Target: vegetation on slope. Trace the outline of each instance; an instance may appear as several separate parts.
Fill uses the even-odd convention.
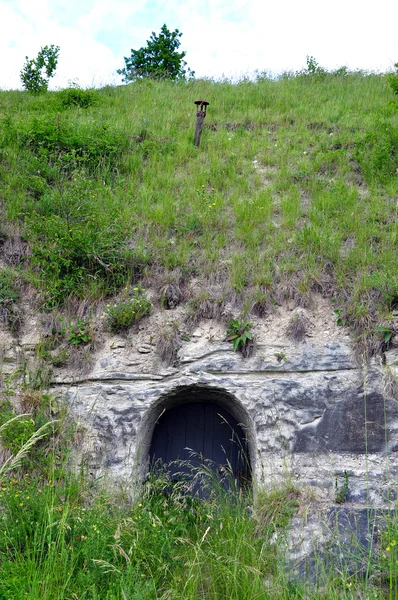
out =
[[[183,286],[193,277],[200,279],[208,291],[217,284],[217,302],[233,298],[248,312],[253,309],[263,313],[289,297],[302,305],[311,305],[312,290],[330,296],[340,320],[368,338],[379,325],[391,325],[391,312],[398,299],[397,250],[398,138],[398,114],[386,76],[342,72],[335,74],[319,72],[236,83],[199,80],[180,83],[146,80],[123,87],[92,91],[66,90],[35,97],[23,92],[0,92],[0,128],[1,252],[4,263],[26,273],[41,292],[40,305],[49,308],[64,304],[72,295],[93,300],[115,294],[124,286],[141,280]],[[199,150],[192,143],[195,120],[194,100],[204,97],[210,104]]]

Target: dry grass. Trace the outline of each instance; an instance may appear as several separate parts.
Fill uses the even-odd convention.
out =
[[[168,365],[172,365],[176,360],[178,351],[181,346],[181,340],[179,328],[179,324],[176,322],[162,328],[159,333],[156,345],[156,351],[162,362]]]
[[[287,337],[294,341],[299,342],[303,342],[308,332],[309,320],[301,310],[296,310],[293,314],[286,329],[286,333]]]

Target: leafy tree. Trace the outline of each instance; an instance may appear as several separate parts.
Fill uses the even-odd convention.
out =
[[[147,46],[136,50],[131,49],[131,57],[124,57],[125,67],[116,71],[122,75],[125,82],[148,77],[159,79],[167,79],[176,80],[185,78],[187,75],[194,76],[194,72],[189,69],[185,69],[187,63],[183,60],[187,52],[177,52],[180,45],[180,39],[182,35],[177,28],[174,32],[171,32],[164,23],[158,36],[153,31],[147,43]]]
[[[398,96],[398,62],[394,64],[395,71],[388,74],[388,80],[391,88],[394,94]]]
[[[49,79],[54,75],[57,66],[60,47],[52,45],[50,46],[46,46],[39,51],[36,59],[29,59],[26,55],[26,61],[21,71],[20,75],[24,88],[28,91],[36,93],[47,92]]]

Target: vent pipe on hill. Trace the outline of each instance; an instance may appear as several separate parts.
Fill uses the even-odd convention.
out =
[[[194,102],[197,107],[197,118],[195,134],[194,142],[195,146],[199,147],[202,130],[204,120],[206,116],[206,110],[209,102],[203,100],[199,100]]]

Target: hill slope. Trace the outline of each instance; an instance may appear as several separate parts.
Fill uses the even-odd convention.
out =
[[[156,288],[159,301],[188,301],[194,310],[215,313],[226,300],[234,299],[244,312],[266,313],[275,304],[291,298],[299,305],[311,305],[311,293],[315,291],[329,297],[336,307],[336,319],[352,327],[371,350],[378,326],[393,331],[393,311],[398,301],[397,236],[398,187],[398,116],[386,76],[351,73],[288,77],[235,84],[202,80],[182,84],[150,81],[94,91],[65,90],[35,97],[23,92],[0,92],[0,261],[0,295],[3,319],[11,323],[17,311],[18,287],[27,280],[38,289],[37,306],[49,309],[64,305],[73,295],[95,302],[139,282]],[[210,103],[199,149],[194,147],[195,107],[193,102],[202,97]],[[193,277],[201,281],[203,293],[189,299],[186,284]]]

